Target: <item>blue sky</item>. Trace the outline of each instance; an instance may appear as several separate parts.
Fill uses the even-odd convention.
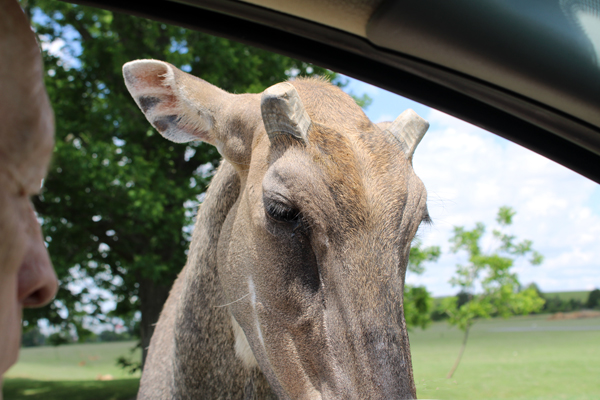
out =
[[[450,254],[448,242],[453,226],[459,225],[471,230],[477,221],[485,222],[489,233],[496,226],[495,216],[499,207],[506,204],[518,211],[510,231],[520,239],[532,239],[535,248],[545,256],[544,264],[533,268],[525,260],[517,261],[514,266],[523,284],[534,282],[544,291],[589,290],[600,287],[600,185],[593,182],[541,156],[486,131],[420,104],[367,84],[352,79],[345,90],[358,94],[367,93],[374,101],[365,112],[373,122],[392,120],[407,108],[411,108],[430,122],[430,129],[414,154],[414,169],[428,189],[428,207],[434,222],[432,226],[421,228],[418,234],[425,245],[440,245],[443,253],[439,262],[427,265],[424,275],[407,274],[407,282],[424,285],[437,297],[458,292],[448,283],[457,263],[466,263],[465,254]],[[483,239],[484,247],[492,248],[493,242],[489,236]]]

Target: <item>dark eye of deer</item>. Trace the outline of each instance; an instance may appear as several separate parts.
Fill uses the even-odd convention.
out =
[[[295,222],[299,219],[300,215],[299,210],[279,202],[273,201],[269,201],[265,203],[265,210],[268,216],[273,219],[279,222]]]

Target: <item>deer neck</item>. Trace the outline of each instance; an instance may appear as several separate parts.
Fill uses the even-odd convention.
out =
[[[263,399],[272,397],[270,387],[260,370],[250,362],[236,353],[236,329],[242,330],[233,320],[225,301],[217,271],[217,245],[223,224],[228,213],[236,201],[240,190],[239,178],[233,167],[228,162],[223,162],[208,189],[206,198],[200,207],[190,248],[187,264],[178,277],[162,312],[150,345],[148,357],[141,384],[139,398],[192,398],[200,396],[207,398]]]

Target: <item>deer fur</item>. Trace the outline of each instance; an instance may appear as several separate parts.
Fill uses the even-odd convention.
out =
[[[322,80],[301,79],[276,85],[259,94],[231,95],[162,61],[140,60],[124,65],[125,83],[141,110],[163,136],[177,142],[202,140],[215,145],[224,158],[200,208],[186,266],[177,279],[162,312],[151,342],[138,399],[270,399],[379,399],[416,397],[407,331],[402,306],[405,270],[412,239],[421,221],[427,218],[425,187],[412,170],[412,155],[428,124],[409,110],[391,124],[378,127],[371,123],[354,101],[338,88]]]

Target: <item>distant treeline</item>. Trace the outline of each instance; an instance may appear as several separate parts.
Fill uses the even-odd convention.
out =
[[[577,311],[585,309],[600,309],[600,289],[595,289],[589,292],[585,301],[581,298],[570,297],[560,293],[542,293],[534,283],[529,286],[537,290],[538,294],[546,301],[543,308],[539,313],[547,313],[566,312]]]
[[[572,292],[542,293],[534,283],[529,286],[533,288],[537,291],[539,296],[545,300],[545,304],[538,314],[578,311],[588,309],[595,309],[600,310],[600,289],[595,289],[589,292],[585,295],[586,292],[577,292],[575,297]],[[435,299],[433,310],[431,314],[432,320],[437,321],[446,319],[447,315],[441,307],[441,298]],[[471,295],[470,293],[461,292],[456,295],[458,298],[457,302],[459,306],[466,303],[469,299]]]
[[[30,347],[50,345],[55,346],[78,342],[76,338],[62,332],[56,332],[47,336],[42,333],[39,327],[34,327],[25,331],[22,336],[22,347]],[[117,333],[111,330],[105,330],[97,334],[92,332],[88,333],[84,340],[80,341],[86,343],[111,342],[134,340],[139,339],[128,332]]]

